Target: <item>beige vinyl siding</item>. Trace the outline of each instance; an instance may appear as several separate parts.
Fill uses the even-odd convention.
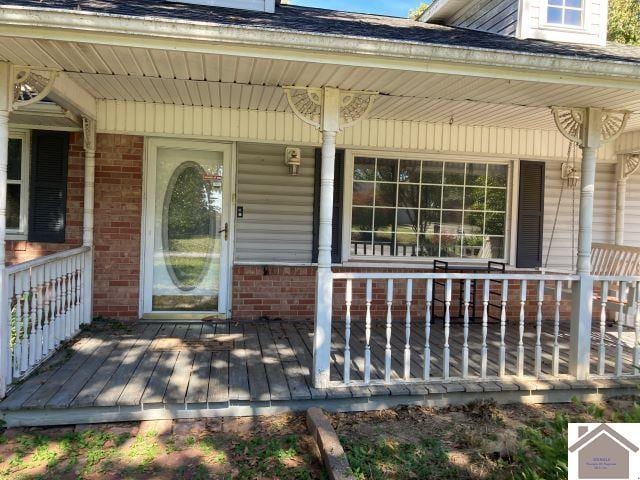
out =
[[[640,247],[640,173],[636,173],[627,180],[627,190],[625,198],[625,221],[624,244],[630,246]],[[615,182],[612,188],[615,189]]]
[[[577,253],[572,246],[572,223],[575,236],[575,244],[577,248],[579,207],[580,201],[580,191],[579,186],[574,189],[565,188],[560,206],[555,234],[553,238],[547,268],[551,270],[571,271],[574,264]],[[611,164],[598,165],[594,203],[593,242],[613,243],[614,239],[615,217],[615,165]],[[546,162],[544,229],[543,266],[547,256],[562,185],[561,174],[561,162]],[[640,188],[637,188],[637,199],[640,206]],[[575,214],[572,212],[575,198]],[[638,239],[640,242],[640,229],[638,229]],[[640,187],[640,181],[637,186]]]
[[[518,0],[482,0],[484,1],[470,2],[469,6],[459,11],[451,20],[448,24],[471,29],[485,31],[510,36],[515,36],[517,27],[518,15]]]
[[[236,218],[235,262],[247,263],[269,264],[276,263],[310,263],[312,251],[314,184],[314,150],[310,148],[302,148],[302,165],[298,176],[290,176],[284,162],[285,145],[250,144],[241,143],[237,145],[237,200],[236,205],[244,208],[244,218]]]

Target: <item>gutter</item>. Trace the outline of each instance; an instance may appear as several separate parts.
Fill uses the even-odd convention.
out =
[[[342,35],[299,32],[263,27],[222,25],[173,19],[144,18],[100,13],[41,8],[13,7],[0,7],[0,35],[16,37],[170,50],[178,50],[227,55],[248,56],[295,61],[306,61],[345,65],[522,80],[640,90],[640,64],[614,60],[579,59],[558,55],[518,52],[472,47],[450,46]]]

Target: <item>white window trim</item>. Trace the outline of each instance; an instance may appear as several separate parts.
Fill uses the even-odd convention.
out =
[[[30,156],[31,146],[30,142],[31,136],[29,130],[25,130],[9,129],[9,139],[18,139],[22,140],[21,180],[19,181],[7,180],[7,184],[21,184],[20,211],[20,224],[18,229],[7,229],[6,240],[27,240],[28,219],[29,207],[29,190]]]
[[[443,260],[451,263],[484,264],[489,261],[501,261],[513,266],[515,234],[513,223],[516,217],[514,203],[514,175],[516,171],[517,159],[507,158],[485,157],[477,155],[453,154],[421,154],[402,152],[363,150],[346,150],[345,156],[343,207],[342,244],[340,253],[342,264],[350,266],[387,267],[391,264],[395,267],[404,267],[411,268],[428,266],[435,260]],[[505,226],[504,257],[500,259],[480,259],[456,257],[385,257],[357,256],[351,255],[351,234],[354,157],[363,156],[368,157],[413,160],[429,160],[451,162],[474,162],[501,164],[506,164],[508,167],[506,196],[507,200]]]
[[[548,0],[544,1],[544,11],[543,15],[544,21],[541,28],[545,29],[562,30],[569,32],[583,32],[587,31],[587,19],[590,12],[590,6],[591,2],[588,0],[583,0],[581,11],[582,13],[580,25],[570,25],[563,23],[551,23],[548,18],[549,7],[559,8],[573,10],[579,10],[576,8],[561,6],[549,5]]]

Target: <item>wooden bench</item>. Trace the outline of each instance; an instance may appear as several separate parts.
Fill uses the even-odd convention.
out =
[[[595,276],[640,276],[640,247],[634,247],[602,243],[593,243],[591,253],[591,274]],[[617,283],[609,284],[606,305],[609,320],[616,320],[621,304],[627,316],[627,324],[633,325],[635,311],[631,311],[629,307],[633,304],[633,298],[636,293],[634,285],[628,285],[621,298]],[[603,302],[600,292],[595,292],[593,299],[595,308],[599,308]],[[564,298],[569,298],[571,294],[571,285],[569,281],[563,288]],[[595,287],[600,287],[601,283],[597,281]],[[551,291],[552,289],[545,288],[545,290]]]
[[[592,275],[599,276],[640,276],[640,248],[627,246],[601,243],[593,243],[591,253]],[[633,325],[634,319],[630,317],[634,314],[629,307],[634,304],[633,298],[636,294],[635,285],[627,285],[626,291],[620,295],[619,284],[610,285],[607,297],[607,309],[611,314],[609,319],[613,320],[619,311],[621,305],[627,316],[627,324]],[[594,294],[594,304],[602,304],[602,294]]]

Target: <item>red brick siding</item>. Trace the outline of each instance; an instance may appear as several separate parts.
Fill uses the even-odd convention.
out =
[[[144,138],[139,136],[113,135],[100,134],[97,139],[96,155],[95,210],[95,221],[94,314],[122,319],[133,319],[138,317],[140,270],[140,255],[142,200],[142,178]]]
[[[74,132],[70,136],[68,168],[67,206],[66,227],[66,243],[37,243],[20,240],[10,240],[6,242],[6,250],[7,264],[15,264],[64,250],[77,247],[82,244],[83,228],[84,166],[84,155],[82,133]]]
[[[99,134],[97,138],[96,157],[94,232],[95,249],[94,262],[94,314],[123,319],[134,319],[138,317],[140,261],[140,234],[142,203],[142,175],[144,139],[138,136],[112,135]],[[83,232],[84,156],[82,137],[81,133],[72,133],[70,141],[67,204],[66,242],[61,244],[33,243],[22,241],[7,241],[7,263],[14,264],[82,245]]]
[[[233,318],[237,320],[252,320],[265,316],[271,318],[312,320],[314,316],[316,267],[243,266],[235,266],[233,272]],[[373,281],[373,293],[372,312],[374,317],[381,318],[386,315],[386,280]],[[413,281],[412,317],[417,318],[425,314],[425,281]],[[363,318],[366,310],[364,281],[354,281],[352,311],[353,318]],[[395,318],[404,316],[405,311],[406,281],[396,280],[394,284],[394,296],[392,310]],[[507,306],[508,319],[511,321],[519,319],[520,305],[520,283],[512,282],[509,288],[509,300]],[[537,282],[528,282],[527,302],[525,306],[525,316],[527,322],[535,321],[537,310]],[[345,281],[336,281],[334,285],[334,316],[344,317]],[[543,314],[546,322],[553,318],[555,311],[555,300],[552,292],[547,291],[543,305]],[[386,268],[380,269],[355,268],[339,267],[333,271],[362,272],[366,271],[387,272],[407,272],[416,270]],[[482,314],[482,285],[479,281],[476,300],[477,316]],[[570,309],[570,303],[564,300],[561,306],[562,319],[567,320]],[[459,282],[453,282],[453,304],[457,308],[458,290]],[[499,316],[499,308],[491,310],[492,316]],[[492,303],[499,303],[499,296],[492,297]],[[493,289],[499,291],[501,287],[494,285]]]

